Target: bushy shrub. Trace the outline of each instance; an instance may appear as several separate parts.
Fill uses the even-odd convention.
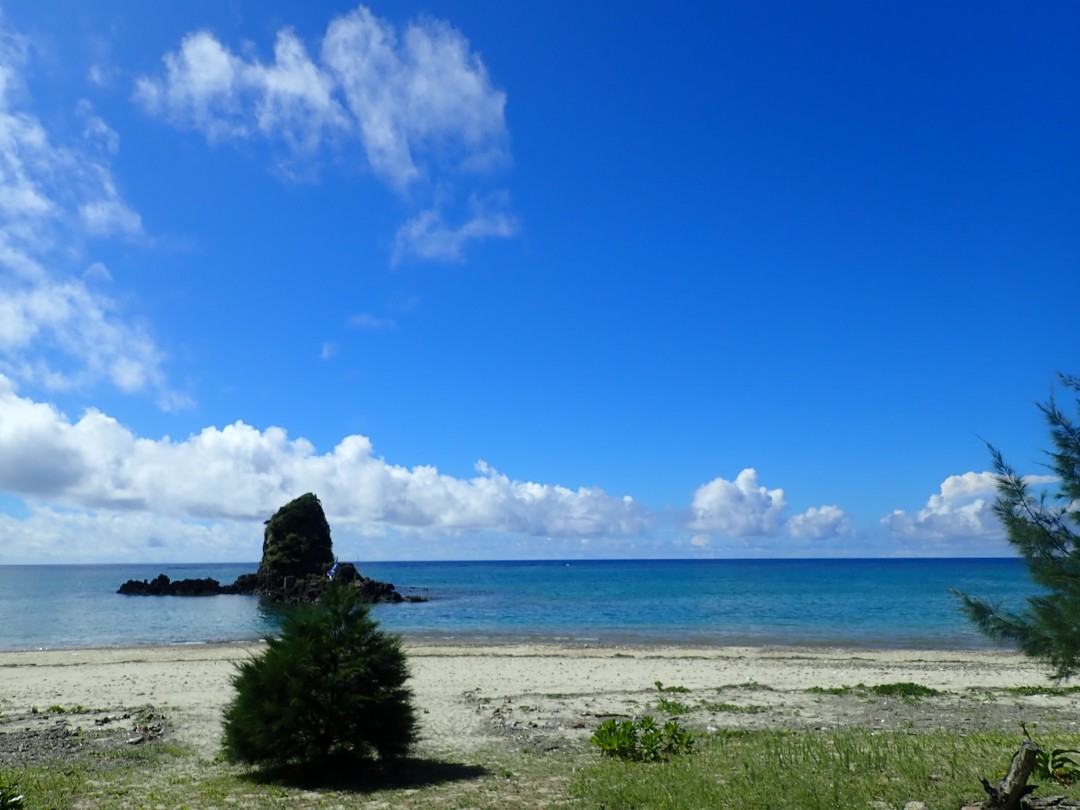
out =
[[[598,727],[590,739],[605,755],[626,760],[651,762],[662,760],[673,754],[688,753],[694,748],[692,734],[673,720],[659,727],[651,716],[646,716],[635,720],[616,721],[608,719]]]
[[[410,690],[404,685],[408,677],[407,662],[398,637],[381,632],[355,587],[335,582],[326,591],[320,604],[300,607],[284,616],[279,636],[269,640],[263,653],[239,665],[234,681],[236,695],[224,714],[224,751],[225,759],[275,769],[304,768],[307,772],[334,771],[377,760],[383,762],[403,757],[416,739],[417,727]]]

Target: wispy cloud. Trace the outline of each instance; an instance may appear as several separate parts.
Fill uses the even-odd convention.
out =
[[[494,237],[507,238],[516,234],[520,227],[517,218],[510,213],[506,194],[496,194],[481,200],[474,197],[470,202],[465,221],[455,226],[448,225],[440,208],[436,207],[422,212],[404,224],[398,231],[395,239],[393,263],[397,264],[410,257],[447,262],[460,262],[464,260],[465,249],[468,243]]]
[[[93,283],[108,279],[108,269],[84,256],[94,239],[143,239],[144,231],[140,216],[124,201],[113,178],[109,162],[119,147],[118,135],[82,101],[74,112],[84,123],[83,139],[68,144],[55,143],[41,121],[28,109],[29,95],[21,77],[30,51],[28,40],[8,30],[0,31],[0,373],[49,390],[67,390],[105,381],[126,392],[153,391],[164,407],[178,407],[184,398],[168,390],[162,368],[162,354],[147,331],[123,318],[116,302]]]
[[[391,318],[382,318],[366,313],[362,313],[349,318],[348,325],[352,327],[377,331],[382,331],[395,329],[397,325],[395,320]]]
[[[332,79],[312,62],[303,45],[289,29],[279,32],[274,50],[275,61],[269,65],[243,59],[206,31],[193,32],[184,38],[178,51],[163,56],[165,74],[159,78],[142,77],[136,81],[135,98],[149,113],[164,116],[169,122],[199,130],[211,141],[249,138],[256,135],[283,141],[292,151],[305,152],[320,146],[330,130],[347,128],[349,122],[342,107],[331,95]]]
[[[319,154],[346,154],[349,142],[359,140],[370,172],[409,202],[438,198],[438,203],[425,207],[399,230],[394,242],[394,262],[410,258],[460,262],[466,243],[515,235],[518,224],[505,208],[505,196],[494,196],[479,205],[475,180],[509,164],[508,134],[504,115],[506,95],[493,86],[483,62],[461,33],[444,21],[425,16],[399,28],[362,6],[329,22],[317,61],[291,29],[278,31],[272,63],[239,54],[208,31],[195,31],[185,36],[178,50],[163,56],[163,73],[137,79],[134,98],[146,111],[176,125],[200,131],[212,143],[262,138],[282,149],[292,169],[315,161]],[[444,222],[448,209],[467,208],[454,226]],[[462,183],[467,191],[460,202],[454,196]]]

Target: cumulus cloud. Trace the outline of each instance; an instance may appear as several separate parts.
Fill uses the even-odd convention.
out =
[[[775,535],[781,526],[783,514],[788,504],[782,489],[768,490],[757,483],[757,472],[752,468],[746,468],[740,472],[734,482],[719,477],[695,490],[691,506],[693,517],[689,525],[693,531],[724,534],[736,537],[763,536]]]
[[[925,507],[913,514],[898,509],[880,521],[894,537],[924,539],[976,538],[980,537],[999,538],[1004,536],[1002,528],[991,510],[996,494],[994,473],[989,472],[967,472],[961,475],[948,476],[942,484],[939,493],[930,496]],[[1047,479],[1039,477],[1030,479],[1033,483]]]
[[[293,165],[311,161],[320,151],[343,154],[351,143],[359,142],[368,168],[386,185],[411,201],[438,193],[440,204],[420,211],[399,230],[395,239],[394,261],[405,257],[458,261],[466,242],[513,235],[518,230],[514,217],[487,202],[484,211],[458,216],[462,224],[446,225],[444,209],[452,206],[456,179],[485,175],[508,162],[508,136],[504,113],[506,95],[493,87],[485,66],[466,38],[446,22],[426,16],[399,28],[362,6],[329,22],[317,62],[290,28],[277,33],[272,63],[239,54],[208,31],[195,31],[185,36],[178,50],[164,55],[162,74],[138,78],[133,97],[148,112],[181,127],[196,129],[212,142],[247,140],[258,136],[282,148]],[[463,207],[476,209],[475,197],[465,194]]]
[[[788,534],[795,539],[819,540],[834,537],[849,535],[853,533],[853,527],[850,520],[840,507],[833,505],[826,505],[821,507],[812,507],[805,512],[788,520],[786,526]]]
[[[0,377],[0,489],[81,509],[152,513],[180,519],[227,520],[264,519],[283,503],[305,491],[316,491],[333,521],[432,530],[495,531],[535,536],[578,537],[639,534],[648,518],[630,498],[613,498],[597,488],[576,488],[513,480],[481,461],[476,476],[467,480],[445,475],[430,466],[403,468],[374,456],[370,440],[360,435],[347,436],[329,453],[319,454],[306,439],[290,439],[280,427],[261,431],[240,422],[222,428],[210,427],[181,441],[140,438],[101,411],[89,410],[74,422],[51,406],[19,396],[10,381]]]
[[[67,144],[55,144],[40,120],[26,109],[28,94],[21,77],[30,49],[26,40],[9,31],[0,31],[0,373],[51,390],[72,389],[103,380],[127,392],[156,390],[162,403],[176,404],[181,400],[165,388],[161,353],[145,330],[124,321],[114,300],[89,284],[95,274],[72,274],[71,256],[83,267],[82,254],[92,239],[141,237],[144,233],[140,215],[124,202],[111,173],[109,161],[118,148],[118,136],[82,101],[74,112],[84,123],[83,139]]]
[[[692,538],[691,543],[694,547],[703,548],[709,546],[709,535],[725,535],[736,538],[775,537],[782,534],[796,540],[819,540],[853,534],[853,524],[840,507],[833,505],[810,508],[801,514],[785,520],[788,503],[783,489],[769,489],[758,484],[757,473],[753,468],[746,468],[732,481],[718,477],[696,490],[692,500],[689,528],[699,533]]]

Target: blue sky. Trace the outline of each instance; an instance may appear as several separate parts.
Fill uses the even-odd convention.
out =
[[[15,0],[0,9],[0,563],[257,560],[263,519],[303,491],[320,494],[344,559],[976,555],[1008,553],[988,507],[993,495],[984,436],[1024,471],[1038,475],[1047,433],[1033,404],[1049,395],[1056,372],[1080,372],[1074,317],[1080,294],[1078,8],[1072,3],[569,3],[120,2]]]

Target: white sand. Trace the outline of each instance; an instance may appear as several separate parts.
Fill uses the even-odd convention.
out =
[[[953,692],[1047,683],[1047,670],[1014,653],[994,652],[794,648],[604,647],[520,644],[490,646],[407,644],[417,708],[422,712],[423,744],[430,749],[466,751],[504,738],[510,728],[537,728],[584,736],[604,716],[635,713],[657,701],[656,680],[717,697],[716,687],[754,682],[761,687],[743,691],[759,703],[776,703],[783,694],[786,713],[801,717],[801,709],[816,713],[814,723],[843,723],[843,717],[831,717],[821,699],[805,695],[806,688],[908,681]],[[177,739],[212,757],[219,746],[221,712],[231,697],[234,663],[259,650],[257,645],[207,645],[0,653],[0,710],[18,712],[55,705],[112,708],[153,704],[172,720]]]

